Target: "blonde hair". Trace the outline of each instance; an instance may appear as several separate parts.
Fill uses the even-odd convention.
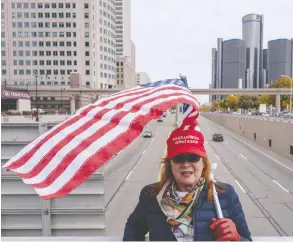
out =
[[[163,157],[160,169],[159,177],[159,181],[156,184],[153,189],[153,195],[157,195],[161,190],[165,183],[170,179],[174,179],[174,177],[171,168],[171,163],[170,159],[164,158]],[[208,187],[207,198],[207,199],[210,203],[212,200],[213,193],[212,182],[210,178],[211,168],[210,162],[209,162],[208,158],[203,157],[202,159],[204,164],[204,167],[202,175],[204,177]]]

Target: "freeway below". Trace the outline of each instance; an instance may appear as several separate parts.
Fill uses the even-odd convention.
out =
[[[206,144],[206,148],[208,152],[210,161],[218,163],[218,167],[215,175],[217,179],[231,184],[236,190],[239,195],[253,237],[272,236],[292,236],[293,228],[293,162],[277,155],[268,150],[258,146],[252,142],[229,131],[203,117],[200,117],[200,127],[205,136]],[[126,220],[137,204],[140,190],[143,186],[157,181],[160,162],[164,152],[165,146],[165,141],[170,131],[171,126],[174,121],[175,115],[169,114],[162,124],[154,121],[150,123],[150,128],[153,132],[154,136],[151,138],[146,138],[140,137],[108,163],[105,167],[105,194],[107,207],[106,208],[106,236],[122,236]],[[224,142],[219,143],[213,142],[211,137],[214,132],[221,132],[224,136]]]

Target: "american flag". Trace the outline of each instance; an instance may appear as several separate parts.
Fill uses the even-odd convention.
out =
[[[24,183],[32,186],[42,199],[48,199],[62,197],[69,193],[81,184],[113,156],[131,143],[136,138],[140,135],[144,127],[149,122],[160,117],[164,111],[179,103],[186,103],[194,111],[198,110],[198,102],[188,89],[185,82],[180,79],[169,79],[167,80],[144,84],[137,87],[116,93],[79,109],[69,118],[51,129],[34,140],[8,161],[3,167],[8,170],[16,172],[22,179]]]

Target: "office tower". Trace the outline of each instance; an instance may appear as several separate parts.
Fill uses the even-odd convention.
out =
[[[212,48],[212,88],[239,88],[239,81],[241,81],[240,85],[241,89],[244,85],[245,80],[246,58],[246,44],[244,40],[238,39],[234,39],[223,41],[220,37],[217,42],[218,49]],[[216,99],[223,98],[223,96],[213,95],[212,100]]]
[[[218,49],[214,48],[212,50],[212,80],[211,87],[215,89],[216,88],[220,88],[217,85],[217,50]],[[214,100],[216,99],[216,95],[212,95],[211,99]]]
[[[272,40],[268,42],[268,80],[270,84],[272,83],[282,75],[292,76],[292,41],[288,39],[275,39],[277,40]]]
[[[265,88],[268,84],[268,51],[269,50],[265,49],[263,51],[263,74],[264,86]]]
[[[114,1],[78,0],[64,1],[60,0],[52,1],[42,1],[34,2],[23,0],[4,0],[2,3],[2,41],[2,80],[7,79],[7,83],[11,85],[20,85],[33,84],[35,79],[34,74],[38,70],[37,78],[41,85],[70,85],[70,72],[78,72],[81,76],[82,81],[81,85],[94,88],[115,88],[116,84],[115,25],[115,8]]]
[[[119,62],[117,58],[117,70],[119,68],[118,63],[124,62],[126,61],[130,63],[125,63],[126,68],[123,69],[123,73],[120,68],[120,75],[119,84],[120,89],[129,88],[136,86],[135,65],[135,48],[134,44],[131,39],[131,0],[115,0],[116,18],[116,54],[119,58]],[[123,77],[121,79],[121,73]],[[117,81],[118,84],[118,78]]]
[[[245,80],[246,58],[246,44],[244,40],[238,39],[230,39],[232,40],[227,40],[223,42],[222,63],[222,88],[239,88],[239,80]]]
[[[263,73],[263,15],[253,14],[249,14],[244,16],[242,20],[242,39],[246,42],[247,52],[247,73],[246,88],[261,88],[264,86]]]

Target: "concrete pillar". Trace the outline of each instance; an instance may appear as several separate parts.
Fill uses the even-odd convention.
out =
[[[76,96],[74,95],[73,94],[71,98],[70,96],[70,110],[71,116],[76,110],[75,104],[76,100]]]
[[[279,113],[280,113],[281,109],[281,100],[280,95],[276,95],[276,103],[275,104],[276,108],[276,112]]]

